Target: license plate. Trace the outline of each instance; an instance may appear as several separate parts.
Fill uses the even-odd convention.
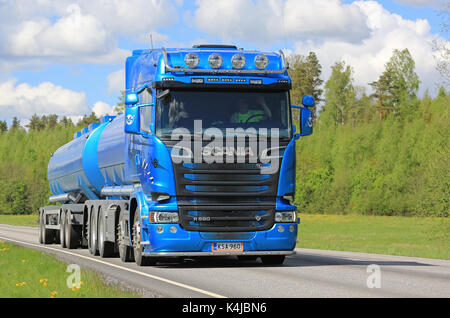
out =
[[[243,243],[239,242],[231,242],[227,243],[223,242],[218,242],[216,243],[212,243],[212,252],[219,252],[217,253],[226,252],[242,252],[243,250]]]

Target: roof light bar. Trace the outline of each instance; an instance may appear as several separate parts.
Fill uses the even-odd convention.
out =
[[[166,49],[163,46],[162,50],[165,67],[166,72],[172,72],[195,73],[205,73],[228,74],[283,74],[287,71],[287,67],[284,56],[283,52],[279,51],[280,56],[282,57],[283,63],[283,68],[280,70],[260,70],[230,69],[200,69],[194,68],[196,69],[184,68],[175,68],[169,65]]]

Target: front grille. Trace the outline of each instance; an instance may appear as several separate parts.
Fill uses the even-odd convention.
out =
[[[278,181],[279,168],[271,173],[264,173],[264,169],[268,170],[268,167],[261,164],[252,164],[248,163],[230,164],[225,163],[221,164],[193,163],[173,164],[176,176],[177,196],[182,197],[249,197],[276,196]]]
[[[263,206],[259,205],[251,206],[205,206],[198,205],[194,206],[183,206],[179,207],[181,227],[186,230],[190,231],[211,232],[241,232],[260,231],[270,229],[274,223],[274,206]]]

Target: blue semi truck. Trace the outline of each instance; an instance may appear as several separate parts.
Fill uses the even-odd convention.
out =
[[[283,53],[243,50],[231,45],[197,45],[187,49],[169,49],[135,50],[126,61],[126,75],[125,112],[116,116],[107,116],[76,133],[73,140],[59,148],[51,157],[48,167],[48,178],[52,194],[48,201],[56,205],[39,208],[39,240],[41,244],[59,244],[70,249],[87,247],[91,254],[103,257],[119,256],[123,262],[134,261],[139,265],[153,265],[169,257],[189,258],[204,256],[236,255],[239,260],[260,260],[265,264],[282,264],[286,255],[294,254],[299,221],[293,200],[295,192],[295,141],[312,133],[312,110],[314,98],[303,96],[303,106],[290,105],[291,80]]]

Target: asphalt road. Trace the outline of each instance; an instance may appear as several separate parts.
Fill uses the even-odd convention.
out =
[[[361,253],[300,249],[296,250],[297,254],[288,257],[282,266],[266,266],[258,262],[238,262],[235,257],[215,257],[197,260],[186,260],[161,264],[151,267],[139,267],[133,263],[123,263],[117,258],[102,258],[90,255],[87,249],[65,250],[58,245],[39,245],[36,228],[6,225],[0,225],[0,239],[5,241],[55,254],[65,261],[102,272],[108,280],[123,282],[127,286],[144,290],[147,297],[207,297],[270,298],[311,297],[450,297],[450,261]]]

